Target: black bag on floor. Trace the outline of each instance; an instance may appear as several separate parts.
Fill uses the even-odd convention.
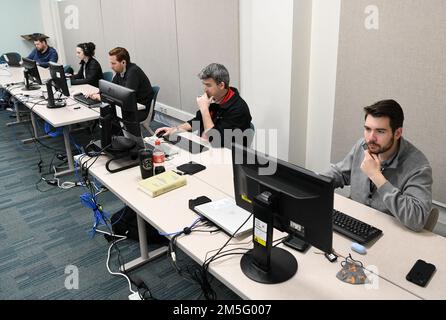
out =
[[[137,215],[130,207],[126,206],[111,216],[111,220],[113,232],[117,235],[127,236],[128,239],[139,241],[138,229],[137,222]],[[147,236],[147,240],[149,244],[157,243],[158,244],[164,244],[170,242],[166,237],[159,235],[159,232],[152,226],[146,222],[145,223]],[[112,237],[105,235],[105,237],[109,242],[112,241]]]

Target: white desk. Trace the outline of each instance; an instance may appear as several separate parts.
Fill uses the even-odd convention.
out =
[[[297,258],[299,266],[297,274],[290,280],[280,284],[266,285],[255,282],[246,277],[241,270],[240,265],[241,256],[232,256],[213,262],[209,269],[211,273],[240,296],[246,299],[418,299],[414,295],[385,280],[378,277],[372,277],[373,285],[369,286],[356,286],[343,283],[336,278],[336,274],[341,268],[340,261],[331,264],[323,255],[315,254],[312,248],[304,254],[291,250],[292,254]],[[169,233],[178,231],[189,225],[196,219],[196,215],[188,209],[188,200],[202,195],[206,195],[214,200],[229,196],[194,176],[187,176],[188,185],[155,198],[151,198],[137,188],[137,182],[141,180],[139,167],[114,174],[108,173],[104,167],[106,157],[98,159],[89,172],[99,180],[124,202],[130,206],[141,218],[147,221],[160,231]],[[202,233],[193,233],[187,236],[183,236],[178,239],[178,246],[198,263],[202,265],[207,252],[219,248],[229,237],[221,232],[212,234]],[[250,242],[251,236],[234,240],[233,243],[239,243]],[[142,256],[141,260],[147,259],[145,246],[141,243]],[[277,233],[275,238],[280,238],[281,234]],[[146,238],[140,235],[140,239]]]
[[[24,68],[20,67],[9,67],[1,71],[3,71],[0,75],[0,86],[4,87],[8,92],[10,89],[23,87],[24,83]],[[10,126],[26,122],[29,122],[21,120],[20,111],[17,103],[15,103],[16,121],[14,122],[7,123],[7,126]],[[50,78],[49,70],[38,66],[39,74],[42,81],[44,81]],[[36,90],[32,91],[25,92],[28,94],[35,94],[40,90]],[[9,84],[16,84],[10,87]]]
[[[36,114],[47,122],[52,126],[56,128],[63,127],[64,142],[68,161],[68,170],[56,173],[55,176],[60,176],[74,172],[74,164],[71,150],[70,135],[70,125],[98,119],[99,117],[99,110],[85,106],[77,102],[73,99],[67,97],[67,106],[62,108],[48,109],[45,104],[35,104],[32,102],[23,101],[23,104],[31,110],[31,118],[34,134],[34,138],[25,140],[23,142],[31,142],[35,139],[45,137],[38,137],[35,115]],[[23,68],[9,68],[11,75],[0,77],[2,87],[9,83],[15,83],[23,81]],[[14,86],[7,88],[9,92],[20,100],[23,95],[36,96],[40,96],[42,91],[46,91],[46,86],[42,85],[40,90],[27,91],[23,91],[21,86]],[[98,92],[98,88],[88,85],[78,85],[69,88],[71,94],[82,92]],[[49,71],[50,70],[38,67],[42,81],[46,80],[50,78]],[[16,110],[18,121],[15,123],[20,123],[19,110]]]
[[[353,257],[363,262],[371,271],[378,272],[379,276],[425,299],[446,299],[446,273],[442,270],[446,270],[446,251],[442,249],[446,247],[446,239],[429,231],[413,232],[399,223],[391,216],[339,195],[335,194],[334,203],[335,208],[352,216],[377,227],[383,231],[383,236],[367,245],[368,253],[363,256],[351,250],[351,240],[334,232],[333,237],[333,248],[345,258],[350,252]],[[172,165],[179,165],[188,161],[192,160],[207,166],[207,169],[193,176],[198,179],[226,194],[234,198],[232,162],[231,157],[231,150],[224,148],[222,149],[212,149],[201,154],[191,155],[182,151],[177,157],[172,160]],[[418,258],[436,265],[437,271],[426,288],[417,286],[404,278]]]
[[[339,210],[375,226],[383,231],[383,235],[375,241],[366,246],[368,251],[366,255],[354,255],[363,262],[366,267],[377,268],[379,276],[425,299],[446,299],[446,249],[446,238],[428,231],[416,232],[410,230],[399,223],[393,217],[336,194],[334,206]],[[435,265],[438,270],[425,288],[415,285],[404,278],[418,258]],[[351,241],[334,233],[334,246],[340,253],[348,255],[353,250],[348,250]]]

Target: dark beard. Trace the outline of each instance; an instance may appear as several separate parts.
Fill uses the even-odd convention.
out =
[[[386,146],[379,148],[380,149],[376,152],[369,151],[373,154],[374,154],[378,155],[386,152],[392,148],[395,142],[393,138],[392,138],[390,142]]]

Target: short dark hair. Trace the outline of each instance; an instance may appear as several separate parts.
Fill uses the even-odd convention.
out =
[[[83,49],[82,50],[84,54],[85,55],[89,57],[93,57],[95,54],[95,49],[96,47],[94,43],[90,42],[86,43],[81,43],[76,46],[81,49]]]
[[[225,89],[228,89],[230,80],[229,73],[225,66],[221,64],[215,63],[211,63],[202,70],[198,75],[198,77],[202,80],[209,79],[209,78],[213,79],[216,83],[217,85],[224,81],[225,86]]]
[[[120,62],[124,60],[129,64],[130,62],[130,56],[128,51],[124,48],[120,47],[117,47],[109,51],[109,55],[112,56],[116,56],[117,60]]]
[[[382,100],[377,102],[370,106],[364,107],[365,120],[369,114],[374,117],[388,117],[390,120],[390,124],[393,133],[399,128],[403,127],[404,118],[404,114],[402,109],[400,105],[394,100],[388,99],[390,100]]]
[[[34,41],[44,42],[47,43],[47,37],[45,35],[39,34],[34,34],[32,38],[33,38],[33,42]]]

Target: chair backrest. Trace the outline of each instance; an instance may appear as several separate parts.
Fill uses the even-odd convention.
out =
[[[7,53],[1,54],[0,59],[0,63],[7,63],[7,62],[12,66],[20,66],[21,56],[19,53],[15,52],[11,52]],[[6,59],[7,58],[9,61],[9,63]],[[5,55],[7,57],[5,58]]]
[[[430,213],[424,228],[425,229],[432,232],[434,229],[437,223],[439,216],[439,211],[437,208],[433,208]]]
[[[150,125],[154,118],[155,112],[155,107],[158,94],[160,90],[160,87],[158,86],[152,86],[152,91],[153,89],[154,94],[149,112],[147,117],[141,124],[152,136],[154,133],[154,132],[150,127]]]
[[[248,146],[249,148],[252,144],[254,138],[255,132],[255,127],[253,123],[251,121],[250,126],[250,128],[249,128],[251,132],[249,134],[247,144],[248,142]]]
[[[68,74],[74,74],[74,69],[70,66],[72,65],[64,65],[64,72]]]
[[[107,81],[111,82],[113,78],[113,73],[110,71],[106,71],[108,72],[103,72],[103,79]]]
[[[152,87],[154,94],[152,101],[151,112],[151,117],[150,117],[152,121],[153,121],[155,113],[155,108],[158,94],[160,90],[160,87],[158,86],[152,86]]]

